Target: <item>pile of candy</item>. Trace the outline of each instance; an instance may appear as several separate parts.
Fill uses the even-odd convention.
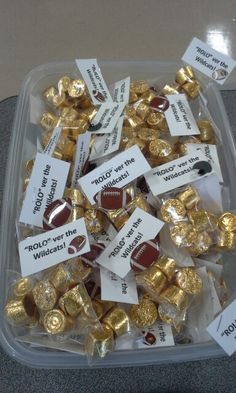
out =
[[[120,138],[117,149],[94,159],[90,152],[109,134],[99,135],[101,124],[96,122],[96,117],[106,100],[100,91],[89,89],[84,80],[62,75],[56,86],[49,86],[42,94],[47,110],[41,116],[41,142],[44,152],[53,144],[55,129],[61,129],[51,154],[55,159],[70,162],[70,168],[63,196],[49,203],[43,213],[41,228],[21,223],[19,241],[50,231],[81,219],[84,220],[91,250],[83,254],[85,236],[78,236],[70,244],[68,251],[72,258],[32,275],[11,280],[8,299],[5,308],[5,315],[11,325],[30,329],[31,343],[41,336],[48,337],[47,347],[53,339],[59,350],[61,343],[73,339],[74,346],[81,345],[89,357],[103,357],[119,346],[119,341],[123,336],[126,348],[136,348],[140,337],[145,337],[145,345],[158,345],[152,329],[159,324],[172,326],[172,332],[176,344],[184,338],[194,341],[188,328],[188,311],[197,306],[204,287],[204,274],[213,280],[214,294],[222,307],[226,299],[226,288],[221,274],[214,275],[212,264],[222,269],[221,260],[222,252],[236,249],[236,216],[233,212],[211,211],[194,180],[158,195],[153,195],[146,178],[142,174],[121,187],[115,186],[102,187],[94,194],[93,203],[80,183],[80,179],[129,149],[137,145],[151,169],[157,167],[161,172],[162,166],[187,155],[189,144],[205,145],[215,145],[220,141],[214,130],[214,125],[205,113],[195,120],[200,132],[196,135],[172,136],[165,114],[169,107],[169,96],[184,94],[190,104],[198,100],[201,87],[191,67],[185,66],[175,73],[175,82],[160,87],[145,81],[132,81],[129,86],[128,95],[120,114]],[[152,239],[143,237],[129,255],[129,268],[137,293],[138,301],[123,302],[115,299],[112,293],[110,299],[102,297],[100,270],[109,272],[109,266],[103,267],[103,254],[111,242],[118,251],[120,243],[116,243],[116,237],[129,223],[137,208],[163,223],[163,228]],[[85,133],[90,135],[86,159],[81,169],[79,177],[75,182],[76,158],[78,141]],[[25,163],[24,193],[26,193],[35,161],[34,157]],[[126,276],[118,275],[111,269],[111,283],[120,282],[125,294]],[[205,178],[205,173],[196,180],[201,181],[217,175],[211,173]],[[182,263],[186,256],[189,263]],[[211,170],[214,163],[209,163]]]

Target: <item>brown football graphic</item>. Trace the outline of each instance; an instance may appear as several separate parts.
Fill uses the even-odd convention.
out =
[[[62,198],[54,201],[47,207],[44,213],[43,220],[43,228],[46,230],[51,230],[61,226],[65,224],[67,221],[70,215],[72,208],[72,202],[70,198]]]
[[[101,207],[106,210],[115,210],[126,206],[131,200],[131,198],[129,194],[124,190],[120,188],[116,187],[108,187],[100,191],[94,196],[94,200],[95,200],[99,207]]]
[[[156,96],[151,100],[150,105],[151,109],[162,112],[165,112],[169,107],[169,102],[167,98],[162,96]]]
[[[143,337],[143,343],[146,345],[150,346],[155,344],[156,343],[156,339],[155,335],[149,332]]]
[[[80,236],[76,236],[70,243],[68,247],[68,253],[71,254],[75,254],[79,252],[84,246],[86,243],[86,237],[82,235],[78,235]]]
[[[90,245],[90,251],[80,256],[80,259],[85,263],[83,264],[88,265],[92,267],[96,267],[97,265],[96,260],[99,256],[104,250],[105,249],[105,245],[102,243],[96,243]]]
[[[158,243],[158,239],[153,239],[144,242],[137,246],[133,251],[131,255],[131,260],[130,264],[133,271],[138,272],[146,270],[149,266],[153,264],[154,261],[158,259],[159,255],[160,252]]]
[[[92,93],[94,97],[95,98],[100,102],[104,102],[105,100],[105,98],[101,92],[97,90],[93,90]]]

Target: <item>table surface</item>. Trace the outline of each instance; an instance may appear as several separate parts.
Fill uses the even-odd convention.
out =
[[[113,392],[117,393],[121,392],[176,393],[185,393],[189,392],[193,393],[210,392],[218,393],[227,392],[231,393],[236,392],[235,380],[236,360],[236,356],[208,360],[156,366],[104,369],[72,370],[40,370],[28,368],[19,364],[10,358],[0,349],[0,392],[5,393],[36,393],[73,392],[86,393],[94,392],[99,393]],[[0,155],[1,159],[0,174],[0,206],[1,204],[5,170],[7,158],[7,148],[9,144],[12,124],[16,103],[16,97],[12,97],[5,100],[0,103],[0,128],[1,132]],[[233,131],[236,136],[236,112],[233,111],[236,104],[236,91],[224,91],[222,94]]]

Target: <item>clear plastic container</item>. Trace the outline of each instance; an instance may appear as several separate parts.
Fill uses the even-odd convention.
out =
[[[2,214],[0,270],[0,342],[7,353],[20,362],[29,366],[44,368],[84,368],[88,367],[86,356],[39,347],[31,347],[27,344],[16,341],[14,328],[10,327],[4,318],[3,310],[7,294],[7,283],[6,270],[20,271],[19,260],[15,235],[15,220],[20,207],[24,162],[35,154],[37,137],[41,131],[40,127],[30,122],[30,113],[32,108],[36,119],[40,117],[44,108],[42,104],[38,111],[31,107],[30,100],[31,95],[37,98],[46,87],[57,82],[61,75],[70,75],[75,78],[78,73],[75,62],[67,62],[55,63],[39,66],[30,72],[24,81],[18,100],[14,122],[6,176]],[[217,344],[212,341],[202,344],[187,344],[170,347],[136,350],[122,350],[116,351],[96,364],[95,367],[129,366],[189,361],[199,359],[222,356],[223,352]],[[221,131],[223,142],[218,151],[225,184],[229,189],[230,205],[226,204],[225,209],[236,209],[235,175],[236,171],[236,151],[235,144],[220,94],[214,84],[209,82],[204,93],[207,102],[207,106],[216,124]],[[118,80],[130,75],[134,79],[156,80],[161,85],[165,82],[173,80],[176,71],[181,65],[177,63],[148,61],[108,61],[100,63],[103,74],[108,83]],[[236,281],[235,256],[232,252],[224,257],[224,277],[228,286],[236,292]]]

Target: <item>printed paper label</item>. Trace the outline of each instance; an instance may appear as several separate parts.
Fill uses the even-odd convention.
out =
[[[51,204],[55,200],[61,198],[63,195],[69,170],[70,164],[64,161],[53,158],[47,155],[48,154],[37,153],[30,180],[26,192],[25,198],[23,202],[23,205],[19,220],[20,222],[40,227],[43,227],[43,215],[47,206]]]
[[[89,235],[93,241],[92,240],[93,244],[95,240],[95,242],[100,242],[105,243],[109,242],[113,240],[117,234],[117,231],[112,224],[108,221],[107,220],[104,224],[103,230],[101,232],[97,233],[89,234]]]
[[[161,321],[159,321],[152,326],[142,330],[141,334],[143,335],[141,337],[137,342],[138,349],[139,348],[156,347],[173,346],[175,345],[171,325],[165,323]]]
[[[120,117],[124,109],[125,104],[121,103],[105,103],[100,106],[100,107],[89,128],[88,129],[89,132],[93,134],[102,134],[106,133],[108,134],[112,132]]]
[[[124,103],[125,105],[129,103],[130,82],[130,77],[128,77],[115,83],[112,87],[112,93],[113,101],[119,103]]]
[[[211,163],[214,169],[219,178],[220,182],[223,182],[223,179],[220,165],[216,146],[215,145],[207,144],[198,144],[192,143],[194,144],[187,144],[187,150],[188,154],[191,154],[199,151],[203,154],[204,154],[206,160],[210,163]]]
[[[157,167],[153,169],[144,175],[147,182],[151,190],[154,195],[159,195],[166,192],[176,188],[195,181],[203,177],[205,177],[213,173],[213,168],[207,168],[211,172],[207,172],[204,174],[199,174],[198,163],[206,163],[206,158],[202,153],[198,152],[194,154],[189,154],[185,156],[172,161],[166,164]]]
[[[212,337],[223,349],[229,356],[233,354],[236,350],[236,300],[234,300],[228,307],[224,309],[222,313],[220,313],[214,321],[208,326],[207,331]]]
[[[180,136],[193,135],[200,134],[200,132],[193,115],[185,94],[179,94],[175,95],[168,95],[169,107],[165,112],[165,117],[169,127],[170,132],[172,136]]]
[[[60,127],[55,127],[52,134],[50,139],[48,143],[43,152],[43,153],[48,155],[51,156],[54,152],[56,146],[61,133],[62,128]]]
[[[123,279],[122,279],[114,273],[106,269],[101,267],[100,271],[101,283],[101,299],[104,300],[124,303],[135,304],[139,304],[138,298],[137,287],[135,278],[133,272],[129,272],[127,276]]]
[[[101,190],[107,187],[114,187],[114,186],[122,188],[123,187],[138,177],[142,175],[150,170],[150,166],[141,152],[138,146],[134,144],[134,146],[119,154],[110,160],[106,162],[86,175],[79,179],[79,183],[88,199],[89,199],[90,203],[94,204],[94,196]]]
[[[76,59],[76,63],[83,78],[86,84],[88,89],[94,105],[98,105],[104,102],[113,102],[109,90],[103,77],[101,71],[99,67],[96,59]]]
[[[76,257],[89,251],[90,251],[90,246],[84,220],[84,218],[82,218],[73,222],[52,230],[33,237],[29,237],[19,243],[19,251],[22,275],[23,276],[27,276],[41,271],[71,258]]]
[[[147,240],[154,239],[163,226],[163,222],[137,207],[134,212],[124,226],[113,240],[99,257],[96,262],[116,274],[123,279],[131,269],[130,260],[132,252],[138,245]]]
[[[90,156],[90,160],[94,160],[112,153],[118,150],[119,148],[124,117],[122,116],[121,116],[118,121],[112,133],[101,136],[96,136],[96,137],[93,144]]]
[[[208,77],[214,80],[218,83],[222,85],[226,80],[235,67],[236,61],[229,57],[215,50],[197,38],[193,38],[182,58],[183,61],[196,69],[201,72]]]
[[[86,131],[86,133],[79,135],[77,139],[76,150],[75,162],[74,166],[74,170],[72,178],[72,188],[77,188],[78,182],[79,179],[82,173],[85,163],[89,156],[90,141],[91,137],[90,133]]]

